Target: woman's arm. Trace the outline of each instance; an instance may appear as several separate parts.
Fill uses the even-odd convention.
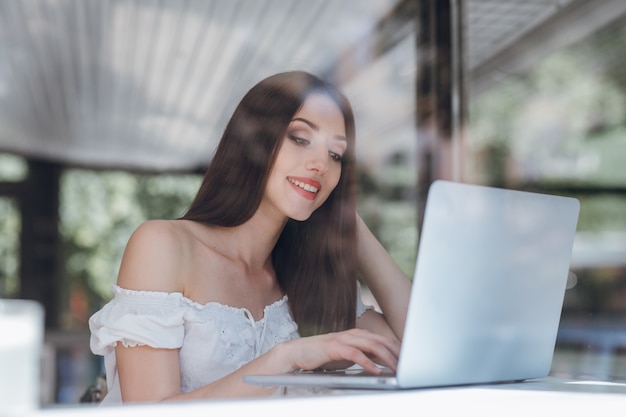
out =
[[[116,352],[123,402],[180,400],[191,399],[236,397],[269,395],[275,390],[243,383],[243,375],[272,374],[291,372],[299,369],[308,370],[316,369],[328,363],[344,361],[357,364],[374,374],[382,372],[376,363],[381,363],[395,370],[399,353],[399,343],[393,339],[387,338],[362,329],[352,329],[347,331],[291,340],[277,345],[267,353],[250,362],[229,375],[194,391],[184,394],[180,394],[180,376],[178,350],[172,349],[157,349],[145,346],[125,347],[118,345]]]
[[[379,371],[374,362],[379,362],[395,369],[399,352],[399,344],[395,339],[360,329],[352,329],[347,331],[287,341],[276,346],[267,353],[252,361],[226,377],[186,394],[180,393],[180,366],[178,349],[162,349],[145,346],[125,347],[119,342],[115,350],[121,392],[123,401],[157,401],[217,397],[233,397],[267,395],[274,391],[266,388],[243,383],[243,375],[284,373],[300,369],[309,370],[318,368],[330,362],[345,361],[358,364],[375,373]],[[127,289],[172,292],[179,292],[184,289],[179,277],[184,264],[184,242],[177,238],[176,232],[165,222],[149,222],[138,229],[130,239],[125,252],[117,284]]]
[[[183,285],[179,278],[180,262],[184,252],[181,248],[181,243],[175,228],[168,221],[150,221],[141,225],[131,236],[124,252],[117,281],[118,286],[126,289],[140,291],[183,292]],[[178,349],[163,349],[146,346],[125,347],[119,341],[115,348],[117,367],[123,401],[154,401],[180,394],[180,374]]]
[[[383,316],[373,311],[368,311],[357,320],[357,326],[368,329],[379,334],[388,335],[392,334],[400,340],[402,340],[411,287],[411,283],[404,273],[371,232],[361,218],[357,214],[357,251],[358,271],[366,286],[371,290],[383,313]]]
[[[395,370],[397,366],[397,358],[399,354],[399,344],[395,340],[386,338],[362,329],[351,329],[351,330],[291,340],[277,345],[265,354],[250,362],[231,374],[223,378],[192,392],[169,397],[164,399],[171,400],[234,397],[268,395],[274,392],[276,388],[268,388],[247,384],[242,380],[244,375],[274,374],[292,372],[300,369],[305,370],[314,370],[328,363],[343,361],[357,364],[374,374],[379,374],[382,370],[376,365],[377,361]]]

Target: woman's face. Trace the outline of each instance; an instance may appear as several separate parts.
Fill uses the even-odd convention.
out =
[[[339,181],[341,174],[342,160],[347,148],[345,122],[339,106],[329,97],[322,93],[313,93],[306,98],[301,109],[293,117],[288,127],[276,160],[269,177],[263,203],[277,211],[279,215],[297,220],[305,220],[324,203]]]

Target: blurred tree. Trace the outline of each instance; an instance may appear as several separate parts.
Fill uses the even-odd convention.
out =
[[[15,201],[10,198],[0,198],[0,298],[7,298],[14,297],[18,294],[19,288],[18,269],[20,221],[19,212]]]
[[[4,297],[8,298],[17,296],[19,289],[19,280],[18,276],[19,270],[19,252],[20,218],[17,202],[13,198],[0,196],[0,298]],[[21,181],[26,177],[27,171],[27,166],[25,161],[20,157],[8,154],[0,154],[0,182],[10,183]]]
[[[119,171],[113,172],[101,172],[72,169],[65,171],[61,181],[60,216],[60,231],[62,235],[66,265],[66,285],[70,290],[65,294],[68,298],[62,305],[70,305],[69,297],[77,297],[71,290],[86,291],[91,305],[89,313],[98,308],[100,304],[110,298],[112,285],[116,279],[120,261],[127,241],[134,229],[146,220],[159,218],[168,219],[179,217],[190,202],[199,186],[201,178],[195,175],[160,174],[156,175],[134,174]],[[71,326],[75,318],[69,311],[65,313],[70,313],[65,324]]]
[[[612,313],[626,309],[623,303],[626,298],[626,264],[605,264],[602,257],[623,249],[623,238],[626,234],[626,200],[626,172],[623,168],[626,158],[626,72],[623,65],[623,51],[626,46],[626,28],[622,22],[603,30],[582,42],[549,56],[525,75],[507,77],[502,83],[471,102],[469,108],[468,148],[471,156],[481,156],[468,162],[468,179],[495,185],[527,186],[559,194],[574,194],[581,202],[577,241],[580,247],[589,247],[596,259],[587,259],[583,268],[577,272],[577,285],[566,293],[567,315],[577,313],[583,317],[589,314]]]

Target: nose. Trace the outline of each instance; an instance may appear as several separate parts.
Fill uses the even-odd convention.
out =
[[[314,171],[321,175],[325,174],[329,168],[329,158],[328,150],[321,146],[320,149],[317,149],[312,152],[306,164],[306,168]]]

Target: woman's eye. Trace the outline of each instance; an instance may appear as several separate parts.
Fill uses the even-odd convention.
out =
[[[310,141],[306,139],[302,138],[292,135],[288,135],[289,139],[299,145],[306,145],[310,143]]]
[[[343,156],[337,153],[330,151],[329,154],[332,159],[337,162],[342,162],[343,160]]]

